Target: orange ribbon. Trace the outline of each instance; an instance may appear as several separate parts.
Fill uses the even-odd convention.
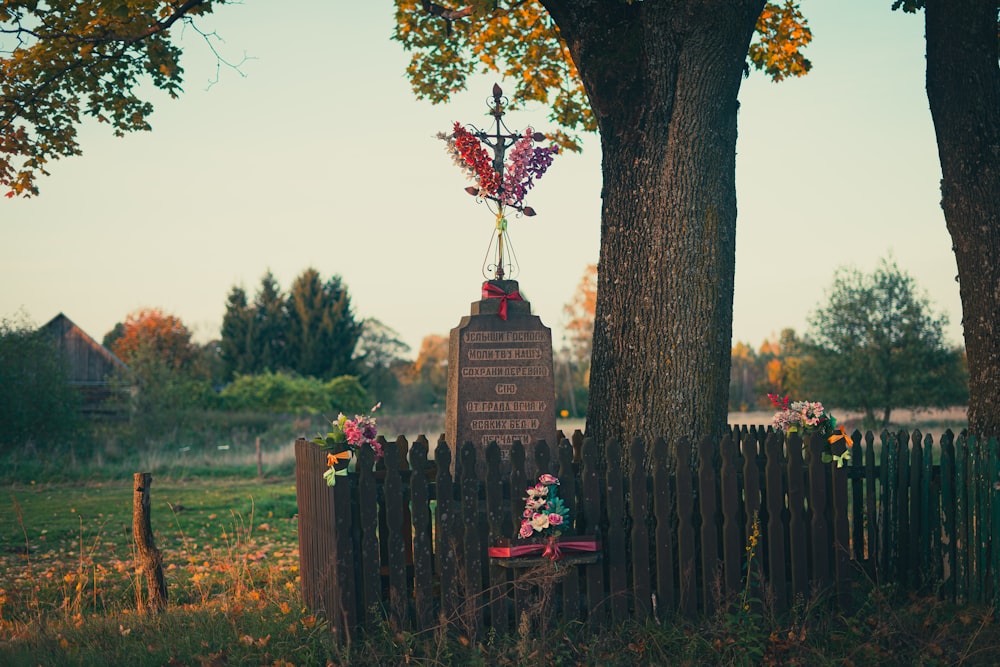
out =
[[[851,437],[847,435],[844,426],[841,425],[838,430],[833,433],[828,439],[829,444],[832,444],[843,438],[848,449],[852,448],[854,443]]]
[[[831,460],[836,462],[838,468],[843,467],[851,458],[851,449],[854,443],[851,437],[847,435],[844,427],[840,426],[838,430],[828,437],[828,441],[831,445],[839,440],[843,439],[846,446],[845,453],[838,455],[830,453]]]
[[[483,284],[482,295],[483,299],[497,298],[501,299],[498,314],[501,319],[507,320],[507,305],[508,301],[524,301],[517,290],[508,294],[501,288],[487,282]]]

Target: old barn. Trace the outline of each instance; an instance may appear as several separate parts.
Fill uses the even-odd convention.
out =
[[[117,413],[108,403],[108,399],[120,391],[115,381],[116,377],[120,383],[122,371],[128,372],[128,366],[109,350],[95,340],[62,313],[60,313],[40,329],[52,337],[61,353],[65,354],[68,364],[69,383],[80,391],[83,398],[82,409],[84,413],[94,415]]]

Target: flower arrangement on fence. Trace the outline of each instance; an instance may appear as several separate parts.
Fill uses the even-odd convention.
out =
[[[522,204],[527,193],[548,169],[558,151],[558,146],[541,147],[533,144],[544,137],[529,128],[514,142],[508,154],[508,159],[502,170],[498,168],[481,139],[460,124],[455,122],[452,133],[439,133],[438,137],[447,143],[449,154],[454,162],[477,186],[465,189],[471,194],[493,200],[502,206],[510,206],[530,216],[535,214],[533,210]]]
[[[541,474],[537,484],[526,489],[525,507],[522,516],[522,520],[519,534],[519,538],[529,538],[533,536],[558,537],[562,531],[562,527],[568,522],[569,510],[558,494],[559,479],[549,474]]]
[[[349,419],[341,412],[336,420],[331,421],[331,429],[325,436],[319,435],[311,441],[323,447],[338,450],[327,454],[327,469],[323,476],[329,486],[335,486],[336,477],[347,475],[349,463],[361,447],[367,445],[373,449],[377,461],[383,457],[382,445],[377,440],[377,427],[375,418],[367,415],[355,415],[354,419]],[[381,407],[381,403],[377,403],[369,412],[373,413]]]
[[[824,463],[836,462],[838,467],[842,467],[851,457],[852,439],[847,435],[843,426],[837,427],[837,420],[824,407],[821,402],[791,401],[788,396],[782,397],[776,394],[768,394],[767,396],[778,410],[772,418],[772,425],[786,435],[798,432],[803,439],[815,432],[827,437],[827,447],[821,456]],[[833,454],[828,446],[843,438],[846,448],[843,454]]]

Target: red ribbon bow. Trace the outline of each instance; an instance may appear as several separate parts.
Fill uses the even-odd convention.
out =
[[[524,301],[517,290],[508,294],[501,288],[488,282],[483,284],[482,295],[482,299],[497,298],[501,299],[498,314],[501,319],[507,320],[507,304],[508,300],[513,301]]]
[[[547,542],[544,550],[541,556],[554,562],[560,560],[562,556],[556,537],[550,537]]]
[[[488,552],[489,557],[508,558],[530,556],[538,554],[553,561],[557,561],[564,557],[563,552],[595,552],[601,550],[601,543],[593,539],[581,539],[577,538],[561,539],[552,537],[544,543],[534,543],[512,546],[489,547]]]

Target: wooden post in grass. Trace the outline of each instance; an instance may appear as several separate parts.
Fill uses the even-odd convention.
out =
[[[260,437],[258,436],[255,441],[256,452],[257,472],[257,477],[262,479],[262,458]]]
[[[167,606],[167,591],[162,568],[162,557],[154,542],[150,518],[150,488],[152,480],[152,473],[134,473],[133,519],[133,534],[136,546],[136,571],[141,574],[145,581],[148,600],[144,603],[141,583],[136,584],[137,606],[140,611],[148,610],[158,612]]]

